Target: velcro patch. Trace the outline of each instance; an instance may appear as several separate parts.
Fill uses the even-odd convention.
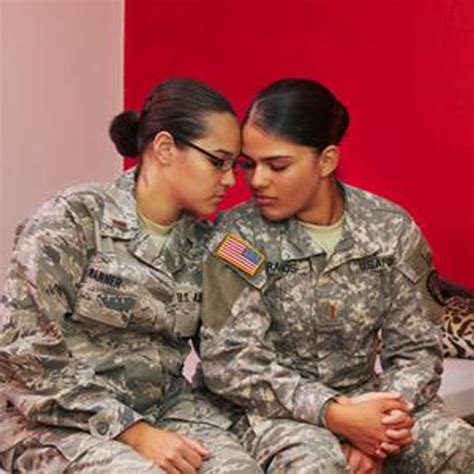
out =
[[[432,270],[428,276],[426,281],[426,285],[429,292],[433,299],[439,304],[445,306],[447,302],[445,297],[444,297],[440,280],[438,274],[436,270]]]
[[[245,241],[232,233],[228,233],[221,242],[215,252],[215,255],[240,270],[251,276],[255,275],[265,261],[265,257],[257,250]]]

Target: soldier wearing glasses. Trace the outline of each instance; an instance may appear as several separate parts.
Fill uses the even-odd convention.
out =
[[[0,411],[0,466],[11,472],[94,472],[241,473],[261,472],[228,430],[230,421],[202,395],[192,390],[180,372],[199,324],[201,293],[200,263],[209,228],[192,216],[213,213],[228,188],[234,184],[233,166],[240,149],[240,134],[235,114],[226,99],[205,85],[194,80],[174,79],[157,86],[148,98],[140,115],[126,111],[115,118],[110,127],[111,137],[121,155],[140,157],[139,167],[126,172],[111,186],[88,185],[64,191],[48,202],[27,222],[16,243],[6,280],[0,315],[0,390],[6,400]]]

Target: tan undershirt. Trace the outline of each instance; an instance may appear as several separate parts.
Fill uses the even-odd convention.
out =
[[[142,229],[149,233],[153,239],[158,251],[162,248],[167,236],[174,226],[174,224],[166,226],[157,223],[153,221],[148,219],[137,211],[138,218],[140,225]]]
[[[326,252],[328,259],[333,254],[336,247],[342,236],[343,222],[343,215],[340,220],[334,224],[326,226],[322,226],[299,221],[300,225],[306,230],[313,240],[315,242]]]

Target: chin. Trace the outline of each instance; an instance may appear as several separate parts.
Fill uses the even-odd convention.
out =
[[[294,215],[293,211],[289,210],[279,209],[275,209],[264,207],[259,207],[259,209],[264,218],[270,221],[279,221],[284,220]]]
[[[204,205],[193,209],[192,213],[203,216],[209,216],[213,214],[217,211],[217,206],[211,205]]]

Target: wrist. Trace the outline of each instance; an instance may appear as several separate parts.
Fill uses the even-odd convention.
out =
[[[116,437],[116,441],[117,440],[132,447],[134,447],[138,444],[139,440],[142,436],[142,434],[148,427],[147,423],[143,421],[138,421],[126,429]]]
[[[338,400],[331,400],[328,405],[325,412],[325,424],[328,430],[335,434],[344,436],[346,435],[345,428],[347,424],[348,417],[350,416],[352,406],[350,402],[348,404],[344,401],[340,404]]]
[[[319,411],[317,420],[318,426],[328,429],[328,427],[326,423],[326,413],[328,408],[330,404],[336,402],[338,403],[340,398],[344,396],[336,395],[332,397],[327,399],[323,404]]]

